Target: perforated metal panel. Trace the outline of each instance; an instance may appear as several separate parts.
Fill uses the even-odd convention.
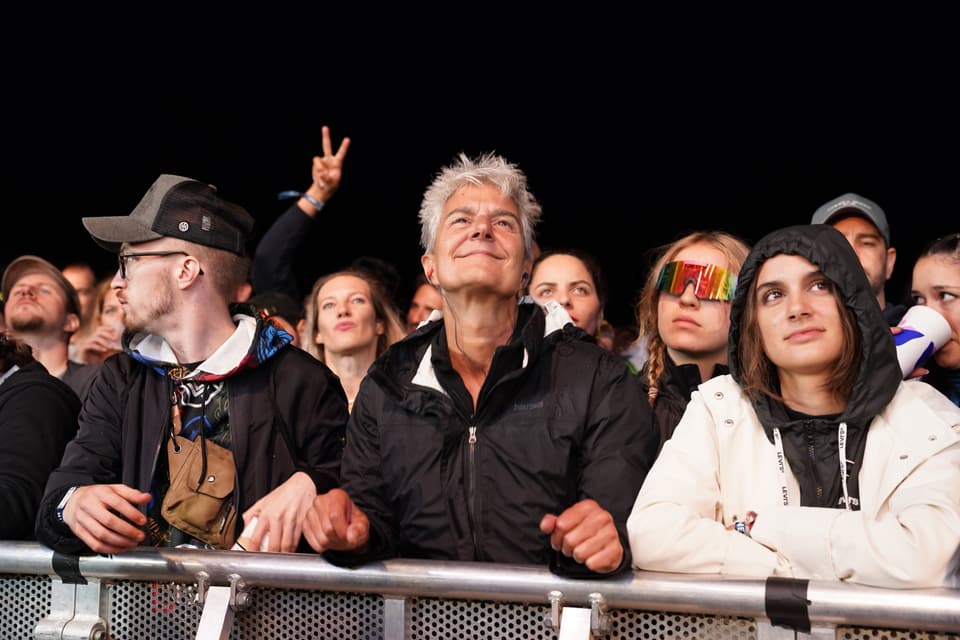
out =
[[[855,627],[837,627],[836,640],[960,640],[960,631],[956,634],[952,633],[942,634],[919,632],[884,630]]]
[[[22,576],[4,575],[0,580],[0,637],[4,640],[29,640],[33,638],[33,632],[38,622],[50,613],[52,600],[51,579],[46,576]]]
[[[503,638],[522,640],[556,640],[557,636],[549,626],[550,608],[541,606],[497,603],[482,601],[467,601],[412,598],[408,638],[415,640],[433,640],[439,638],[461,640]]]
[[[251,606],[236,613],[230,636],[231,640],[269,639],[274,640],[372,640],[384,637],[384,599],[374,595],[264,589],[251,589]],[[453,639],[556,640],[557,636],[550,627],[550,607],[482,601],[443,600],[411,597],[408,603],[409,618],[406,637],[416,640]],[[142,583],[122,581],[108,584],[110,638],[118,640],[187,640],[195,637],[202,610],[195,602],[196,586],[171,583]],[[689,638],[728,640],[755,640],[758,634],[754,621],[746,618],[675,614],[627,610],[612,610],[610,640],[645,640]],[[0,576],[0,640],[31,640],[38,621],[50,614],[52,603],[51,580],[45,576]],[[856,627],[838,627],[836,640],[960,640],[960,633],[928,633]]]
[[[510,639],[515,640],[556,640],[557,635],[550,626],[551,608],[547,606],[420,599],[411,599],[412,611],[408,637],[414,640],[433,640],[438,638],[464,640]],[[606,636],[612,640],[630,639],[649,640],[664,638],[707,638],[719,640],[755,640],[757,635],[754,623],[751,619],[688,615],[679,615],[628,610],[610,611],[611,634]]]
[[[313,640],[320,638],[335,638],[339,640],[363,640],[383,638],[383,600],[379,596],[263,589],[250,589],[250,606],[237,612],[234,617],[230,639]],[[111,610],[110,637],[117,640],[181,640],[195,637],[202,612],[201,606],[195,603],[196,591],[195,586],[170,583],[149,584],[119,581],[110,587]]]
[[[664,638],[697,638],[723,640],[755,640],[757,636],[756,626],[753,620],[745,618],[727,617],[703,615],[687,615],[629,610],[616,610],[610,612],[613,633],[609,637],[616,640],[626,639],[649,640]]]

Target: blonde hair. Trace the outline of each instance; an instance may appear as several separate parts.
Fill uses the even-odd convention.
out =
[[[697,244],[706,244],[720,251],[728,261],[728,269],[735,273],[739,272],[749,252],[749,247],[744,241],[733,235],[722,231],[695,231],[655,250],[656,259],[648,273],[638,302],[635,309],[640,336],[646,336],[648,353],[646,378],[649,386],[649,401],[652,406],[658,393],[658,386],[666,368],[666,346],[659,333],[658,324],[658,315],[659,291],[656,286],[659,274],[664,265],[672,261],[681,250]]]
[[[374,310],[376,321],[383,324],[384,332],[378,336],[376,357],[382,355],[390,346],[404,337],[407,333],[392,302],[380,282],[364,271],[348,269],[331,273],[320,277],[315,282],[305,303],[304,349],[322,362],[326,362],[323,345],[317,344],[315,339],[318,329],[317,317],[319,312],[316,299],[321,288],[332,279],[342,276],[352,276],[363,280],[368,286],[370,293],[370,300]]]

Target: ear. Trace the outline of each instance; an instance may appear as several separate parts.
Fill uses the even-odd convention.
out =
[[[64,322],[63,329],[65,333],[72,334],[76,332],[79,328],[80,324],[79,316],[74,313],[67,313]]]
[[[890,246],[887,250],[886,271],[885,276],[887,281],[891,278],[894,267],[896,261],[897,255],[896,249]]]
[[[375,331],[377,336],[383,335],[385,332],[385,326],[383,321],[377,321],[375,327]]]
[[[435,262],[433,254],[424,254],[421,258],[421,262],[423,269],[428,281],[432,284],[437,285],[438,283],[435,273]]]
[[[177,283],[181,289],[196,281],[201,271],[198,261],[192,257],[181,263],[176,275]],[[238,301],[235,299],[230,302]]]
[[[524,259],[522,269],[521,283],[521,287],[525,286],[529,283],[532,269],[532,259]]]

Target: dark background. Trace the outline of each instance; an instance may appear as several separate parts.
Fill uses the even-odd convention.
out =
[[[41,254],[60,266],[72,259],[90,260],[104,276],[115,268],[114,258],[91,242],[79,221],[82,216],[127,215],[160,172],[184,175],[217,185],[222,195],[245,206],[256,218],[255,242],[289,203],[277,201],[276,193],[309,185],[311,157],[321,151],[321,125],[331,125],[335,146],[344,135],[352,138],[340,191],[327,206],[296,263],[302,286],[364,254],[381,257],[396,265],[404,279],[404,298],[420,265],[418,210],[421,194],[437,170],[461,152],[497,151],[524,169],[545,211],[537,237],[543,248],[577,246],[599,257],[610,289],[607,317],[616,323],[632,323],[632,309],[652,249],[696,228],[723,228],[753,242],[776,227],[807,222],[818,205],[849,190],[873,199],[886,210],[899,258],[887,296],[899,300],[907,290],[912,262],[926,240],[960,228],[956,195],[958,142],[955,51],[928,43],[881,52],[851,39],[849,49],[815,57],[818,34],[811,32],[802,47],[771,48],[777,33],[762,42],[694,43],[692,39],[657,48],[633,32],[633,41],[615,37],[585,51],[577,39],[562,39],[524,53],[498,49],[494,60],[479,42],[454,40],[420,53],[384,42],[355,46],[334,56],[317,42],[316,56],[260,44],[251,36],[229,49],[191,58],[168,35],[163,52],[144,40],[134,49],[87,44],[74,50],[57,45],[55,62],[8,63],[4,141],[6,175],[0,265],[23,253]]]

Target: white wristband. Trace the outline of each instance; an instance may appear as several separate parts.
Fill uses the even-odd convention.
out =
[[[69,500],[77,489],[77,486],[72,486],[66,492],[61,500],[58,504],[56,508],[56,517],[59,522],[64,522],[63,512]]]

